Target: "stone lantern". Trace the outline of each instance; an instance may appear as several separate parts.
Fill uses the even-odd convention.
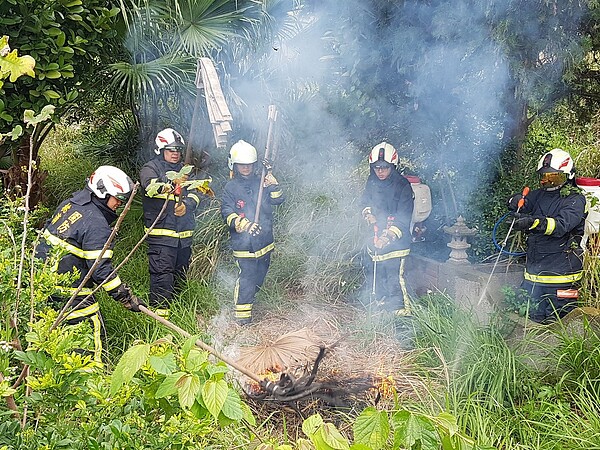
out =
[[[454,225],[450,226],[444,226],[443,229],[445,233],[451,235],[451,241],[446,245],[452,249],[449,256],[448,262],[463,264],[469,264],[468,257],[466,250],[472,246],[467,241],[468,237],[473,236],[477,234],[477,230],[472,228],[468,228],[463,217],[459,215]]]

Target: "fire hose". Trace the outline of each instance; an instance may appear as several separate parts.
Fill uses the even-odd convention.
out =
[[[272,400],[283,401],[294,401],[312,394],[321,387],[319,383],[313,384],[319,364],[325,355],[325,347],[321,345],[319,353],[314,363],[311,373],[307,376],[296,379],[290,374],[282,373],[278,383],[262,377],[242,366],[235,361],[221,353],[213,347],[197,338],[195,345],[211,354],[228,365],[257,383],[265,393],[257,395],[252,395],[253,398],[260,399],[265,399],[268,395]],[[172,330],[187,338],[193,337],[192,335],[178,326],[144,306],[139,306],[140,311]]]

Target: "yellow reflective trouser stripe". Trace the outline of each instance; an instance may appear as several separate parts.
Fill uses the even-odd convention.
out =
[[[237,213],[232,213],[226,217],[226,222],[229,227],[231,226],[231,222],[239,216]]]
[[[579,272],[574,274],[562,275],[534,275],[529,273],[525,271],[524,276],[525,279],[534,282],[545,284],[565,284],[575,282],[581,280],[584,272]]]
[[[77,289],[78,288],[71,287],[55,286],[56,290],[59,294],[66,295],[72,295]],[[92,294],[93,290],[94,289],[88,288],[82,288],[82,289],[78,291],[78,296],[86,296]]]
[[[190,230],[178,232],[173,230],[165,229],[158,229],[154,228],[149,234],[151,236],[164,236],[176,238],[187,238],[193,236],[193,230]],[[144,230],[146,233],[149,229],[145,226]]]
[[[238,319],[251,318],[252,314],[252,304],[242,304],[240,305],[236,304],[235,307],[235,317]]]
[[[410,251],[411,250],[407,249],[405,250],[400,250],[380,255],[376,254],[371,255],[372,261],[383,261],[395,258],[399,258],[404,257],[409,255]]]
[[[551,235],[555,229],[556,225],[556,222],[554,218],[547,218],[547,226],[544,234],[547,235]]]
[[[116,277],[102,285],[102,286],[106,292],[110,291],[118,287],[123,283],[118,275]]]
[[[75,246],[63,240],[52,234],[47,230],[43,231],[43,236],[51,245],[60,247],[72,254],[81,258],[93,260],[99,257],[102,250],[86,251]],[[103,258],[107,259],[112,257],[114,251],[108,249],[103,252]]]
[[[400,287],[402,292],[404,305],[404,308],[409,311],[411,310],[410,300],[405,280],[404,279],[405,263],[406,259],[403,258],[400,263],[399,276]]]
[[[94,354],[94,360],[99,363],[102,363],[102,350],[101,327],[100,319],[98,314],[94,314],[94,315],[90,317],[93,325]]]
[[[272,243],[256,252],[240,251],[233,251],[233,255],[234,257],[243,258],[258,258],[265,255],[274,249],[274,243]]]
[[[99,311],[99,304],[96,302],[84,308],[74,310],[68,314],[65,318],[65,320],[71,320],[91,316]]]
[[[280,190],[276,191],[274,191],[270,193],[270,197],[274,199],[282,196],[282,191]]]

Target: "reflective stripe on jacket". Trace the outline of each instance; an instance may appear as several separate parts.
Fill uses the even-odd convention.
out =
[[[550,191],[538,189],[530,192],[524,207],[519,211],[540,220],[540,225],[527,234],[527,251],[525,279],[539,284],[562,285],[569,285],[580,280],[582,276],[583,264],[581,242],[583,235],[587,213],[585,196],[575,192],[565,196],[561,195],[560,190]]]
[[[235,228],[236,219],[245,218],[254,223],[260,183],[260,177],[254,174],[247,178],[243,178],[238,174],[225,185],[222,198],[221,213],[230,230],[230,243],[234,256],[240,258],[258,258],[266,254],[274,249],[273,236],[273,206],[283,204],[285,197],[279,185],[272,185],[263,189],[259,221],[262,230],[258,236],[250,236],[247,232],[238,233]]]
[[[74,193],[71,198],[60,204],[52,217],[48,220],[42,233],[42,239],[37,249],[37,256],[45,260],[49,256],[50,248],[55,247],[62,249],[65,253],[61,258],[56,269],[60,274],[77,270],[81,276],[70,286],[61,286],[56,288],[59,294],[70,295],[86,275],[100,254],[111,233],[110,221],[114,220],[117,216],[105,206],[89,190],[85,189]],[[79,294],[86,295],[90,293],[93,286],[104,282],[114,269],[111,260],[113,253],[112,245],[104,251],[93,274]],[[122,284],[118,275],[114,275],[103,284],[103,288],[110,294],[116,293],[117,288]]]
[[[154,223],[166,200],[168,201],[166,208],[148,238],[148,244],[152,243],[174,247],[188,247],[192,245],[192,237],[195,226],[194,212],[201,201],[197,192],[187,192],[184,197],[184,201],[186,208],[186,212],[182,217],[175,216],[174,211],[175,206],[180,200],[180,195],[168,194],[159,192],[150,197],[146,190],[152,182],[170,183],[166,175],[167,171],[180,171],[184,165],[183,163],[171,164],[164,161],[163,156],[159,155],[144,165],[140,173],[140,181],[144,191],[144,195],[142,199],[144,214],[144,223],[146,230]]]

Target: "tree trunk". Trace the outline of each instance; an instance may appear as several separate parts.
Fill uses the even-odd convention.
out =
[[[14,159],[15,163],[3,176],[3,180],[5,188],[9,196],[14,199],[25,195],[27,189],[28,177],[28,171],[30,152],[30,144],[31,142],[29,134],[24,134],[16,151]],[[32,185],[29,202],[30,209],[34,208],[43,201],[43,192],[42,188],[43,182],[47,176],[47,171],[44,171],[39,168],[39,156],[37,151],[34,151],[33,158]]]

